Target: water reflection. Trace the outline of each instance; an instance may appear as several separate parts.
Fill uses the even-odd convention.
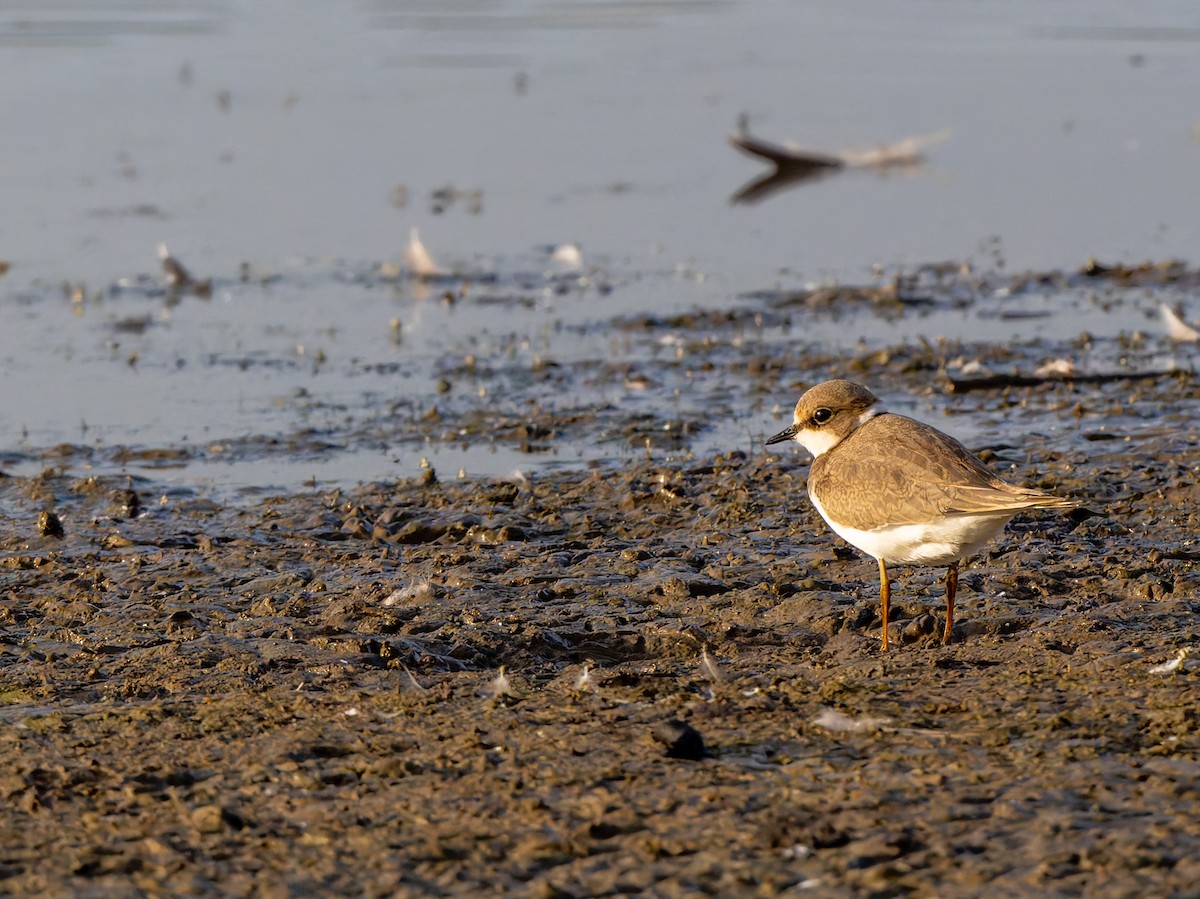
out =
[[[214,34],[221,29],[226,6],[220,3],[163,3],[150,0],[135,0],[109,5],[90,3],[54,2],[20,4],[6,4],[0,11],[0,45],[32,47],[74,47],[105,44],[124,37]]]

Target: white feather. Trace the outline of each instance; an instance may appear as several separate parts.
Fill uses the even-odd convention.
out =
[[[417,227],[412,227],[410,235],[410,242],[404,254],[404,261],[413,276],[420,278],[432,277],[444,274],[442,270],[433,259],[422,242]]]
[[[1200,332],[1188,325],[1166,304],[1162,303],[1160,307],[1160,313],[1166,327],[1168,339],[1174,342],[1195,342],[1200,341]]]

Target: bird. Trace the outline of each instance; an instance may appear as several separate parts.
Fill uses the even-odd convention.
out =
[[[1078,501],[1006,483],[956,439],[921,421],[886,411],[874,393],[858,383],[841,379],[824,381],[806,391],[796,404],[793,424],[765,441],[766,446],[794,439],[814,456],[806,484],[812,505],[837,535],[878,562],[882,619],[882,651],[888,651],[889,565],[946,566],[946,618],[942,644],[952,643],[954,606],[960,564],[997,536],[1017,513],[1033,509],[1070,509],[1079,505]]]

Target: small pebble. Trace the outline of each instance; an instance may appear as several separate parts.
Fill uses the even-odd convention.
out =
[[[38,519],[37,526],[39,534],[44,537],[50,537],[61,538],[65,535],[62,523],[59,517],[54,512],[46,510],[40,513]]]

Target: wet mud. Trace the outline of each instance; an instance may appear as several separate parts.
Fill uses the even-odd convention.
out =
[[[424,460],[447,475],[496,476],[551,467],[707,458],[737,448],[749,453],[781,425],[802,389],[829,376],[866,381],[899,412],[954,417],[958,435],[1010,443],[1014,407],[1021,406],[1020,431],[1061,432],[1068,443],[1079,433],[1147,428],[1160,407],[1139,397],[1194,388],[1194,346],[1169,341],[1161,315],[1164,305],[1189,314],[1200,271],[1176,260],[1118,267],[1091,261],[1075,269],[1008,274],[954,262],[883,270],[861,283],[811,283],[794,277],[708,305],[689,305],[686,278],[602,266],[562,273],[507,258],[430,283],[377,264],[336,263],[279,274],[207,277],[204,297],[147,274],[120,280],[81,302],[66,302],[57,288],[29,289],[22,301],[36,327],[16,335],[12,373],[37,372],[26,391],[14,390],[7,413],[25,436],[4,448],[0,466],[30,474],[42,466],[104,474],[120,471],[187,486],[205,477],[213,495],[268,486],[288,490],[310,481],[340,486],[415,472]],[[62,360],[26,350],[55,337],[68,321],[76,330]],[[1187,419],[1188,408],[1168,403],[1162,414]],[[25,400],[34,389],[49,397],[43,409]],[[121,406],[121,417],[107,420],[105,403]],[[1047,401],[1026,402],[1027,387]],[[338,320],[339,305],[355,311]]]
[[[892,652],[881,655],[876,567],[830,535],[805,498],[805,455],[742,450],[463,481],[443,472],[353,488],[221,499],[130,477],[72,477],[67,464],[34,477],[0,479],[0,623],[3,829],[0,890],[13,895],[728,895],[1189,895],[1198,883],[1200,694],[1196,689],[1198,466],[1194,381],[1179,375],[1131,386],[1058,384],[976,393],[947,425],[994,416],[1010,422],[1007,441],[967,440],[1010,479],[1084,499],[1094,516],[1024,515],[962,574],[953,645],[940,645],[941,571],[898,568],[893,587]],[[916,385],[924,373],[894,359],[878,366],[883,383]],[[1135,426],[1123,437],[1099,425],[1105,409],[1126,410]],[[1021,424],[1071,423],[1070,441]]]

